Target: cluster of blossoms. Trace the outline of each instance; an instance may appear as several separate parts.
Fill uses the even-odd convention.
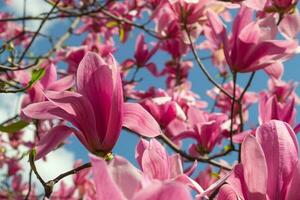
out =
[[[0,199],[34,199],[139,200],[197,199],[202,200],[214,199],[221,200],[296,200],[300,199],[300,166],[297,134],[300,130],[300,124],[297,120],[297,106],[300,102],[296,91],[297,83],[283,80],[285,61],[293,59],[299,54],[298,34],[300,30],[300,17],[296,0],[146,0],[107,1],[87,0],[51,0],[45,1],[50,10],[37,16],[26,16],[26,0],[25,0],[23,17],[17,17],[7,11],[0,11],[0,92],[3,98],[9,93],[20,93],[22,97],[15,116],[0,122],[0,167],[5,179],[0,178]],[[35,164],[36,160],[47,160],[46,156],[64,145],[72,134],[89,153],[86,157],[91,161],[84,164],[78,160],[70,170],[49,181],[44,180]],[[135,148],[136,167],[114,149],[120,141],[120,134],[128,135],[127,131],[140,138]],[[64,25],[67,29],[59,39],[41,32],[44,23],[53,19],[72,20]],[[263,74],[269,87],[250,92],[249,88],[256,83],[255,76],[258,72]],[[37,37],[44,43],[50,42],[51,46],[44,55],[34,51],[33,45]],[[212,86],[206,91],[209,101],[202,100],[192,86],[200,83]],[[26,26],[27,20],[41,20],[39,28],[35,32]],[[27,158],[30,169],[29,178],[24,175],[24,162]],[[204,74],[203,80],[193,80],[194,73]],[[72,175],[72,184],[64,182],[64,177]],[[69,38],[77,41],[68,46],[64,44]],[[165,83],[160,89],[155,83],[164,79]],[[7,0],[2,4],[8,7],[15,1]],[[39,182],[32,182],[32,176],[36,176]],[[240,77],[247,77],[248,81],[241,81]],[[248,109],[257,105],[256,111]],[[129,49],[134,42],[135,48]],[[231,25],[231,31],[226,26]],[[132,149],[128,144],[128,151]]]

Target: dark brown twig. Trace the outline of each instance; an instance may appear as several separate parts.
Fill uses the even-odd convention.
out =
[[[44,19],[42,21],[40,25],[37,30],[33,36],[31,40],[21,55],[19,61],[18,59],[18,63],[19,65],[22,61],[24,57],[35,40],[42,28],[45,23],[52,12],[53,12],[60,1],[61,0],[57,0],[56,2],[51,9]]]
[[[231,99],[235,100],[232,95],[231,95],[222,87],[215,81],[206,69],[204,65],[198,55],[194,46],[193,42],[191,38],[191,36],[187,26],[185,25],[184,27],[188,37],[191,49],[192,52],[195,58],[198,65],[209,81],[210,82],[214,85],[222,92]]]
[[[195,157],[186,153],[186,152],[182,150],[175,144],[166,136],[163,134],[157,137],[159,138],[173,150],[177,153],[181,155],[183,157],[190,161],[197,161],[205,163],[209,163],[210,164],[221,168],[227,170],[231,170],[231,167],[224,165],[216,161],[209,157]]]

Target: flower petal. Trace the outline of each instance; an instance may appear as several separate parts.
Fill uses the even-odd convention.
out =
[[[45,74],[40,81],[41,85],[43,85],[44,88],[46,88],[57,79],[57,74],[56,67],[52,62],[45,70]]]
[[[45,156],[51,151],[53,150],[63,142],[71,133],[72,133],[73,129],[63,125],[60,125],[53,128],[44,135],[41,139],[38,145],[37,150],[37,154],[35,158],[37,160]]]
[[[85,97],[77,93],[64,91],[64,92],[47,91],[46,96],[50,102],[51,102],[58,107],[54,109],[50,112],[55,115],[72,123],[76,127],[83,133],[84,138],[79,138],[81,141],[86,139],[88,146],[87,148],[92,152],[96,150],[101,147],[99,138],[95,127],[96,121],[95,122],[94,112],[90,103]],[[101,150],[103,149],[98,149]]]
[[[154,118],[139,104],[135,103],[125,103],[124,106],[124,113],[123,126],[129,129],[134,132],[146,137],[155,137],[161,134],[161,130],[158,124]]]
[[[292,177],[293,172],[296,167],[298,160],[298,146],[297,139],[293,130],[289,125],[281,121],[272,120],[269,122],[264,124],[257,129],[256,135],[257,139],[261,146],[265,155],[266,160],[268,169],[268,187],[267,192],[270,198],[271,199],[282,198],[285,196],[288,184]]]
[[[287,196],[286,200],[298,200],[300,196],[300,192],[299,188],[300,182],[300,162],[298,161],[297,167],[296,167],[292,176],[293,178],[289,186],[289,188],[287,192]]]
[[[144,150],[142,158],[142,168],[144,173],[152,179],[166,180],[170,178],[169,163],[168,156],[166,151],[162,145],[156,140],[155,139],[151,139],[147,148]]]
[[[77,75],[77,91],[87,98],[90,102],[94,111],[96,123],[96,127],[99,137],[102,142],[101,146],[105,149],[111,150],[120,134],[122,122],[123,108],[123,96],[122,85],[120,75],[117,70],[116,64],[114,60],[111,55],[111,63],[106,63],[97,53],[88,52],[84,57],[80,63],[78,68]]]
[[[62,91],[66,90],[72,87],[74,83],[74,77],[73,75],[69,75],[67,76],[66,76],[50,84],[49,84],[48,88],[46,88],[47,90]]]
[[[120,156],[116,155],[113,160],[109,162],[108,169],[110,174],[116,184],[121,191],[128,200],[133,198],[134,194],[136,194],[141,188],[145,181],[143,176],[140,170],[139,170],[130,163],[124,158]]]
[[[46,102],[42,102],[34,103],[29,105],[23,109],[22,110],[22,114],[23,114],[27,117],[35,119],[39,119],[43,120],[48,119],[54,119],[59,117],[55,114],[57,110],[59,110],[56,105],[49,101],[44,101]]]
[[[145,189],[137,193],[133,199],[134,200],[168,200],[173,199],[188,200],[192,200],[192,199],[186,187],[182,184],[174,182],[169,182],[171,183],[157,183],[150,185]]]
[[[264,153],[260,145],[254,136],[250,135],[248,135],[245,139],[242,144],[241,154],[241,160],[243,167],[244,175],[244,179],[248,189],[248,195],[249,199],[261,199],[266,195],[267,187],[268,174],[267,170],[267,166],[265,158]]]
[[[106,162],[102,159],[93,155],[90,155],[90,159],[92,164],[92,170],[94,181],[96,186],[96,190],[97,200],[124,200],[126,199],[123,195],[121,191],[119,189],[117,185],[113,180],[109,173],[109,171]]]
[[[220,189],[220,191],[219,191],[217,200],[237,200],[239,199],[238,195],[235,190],[231,185],[227,184],[223,185]]]

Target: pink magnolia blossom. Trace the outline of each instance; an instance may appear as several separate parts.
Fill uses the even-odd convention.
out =
[[[250,72],[265,68],[276,62],[286,60],[286,58],[294,54],[297,47],[297,42],[292,40],[275,40],[275,21],[270,18],[261,19],[257,21],[252,21],[253,10],[243,5],[233,23],[232,36],[229,38],[225,28],[219,17],[213,11],[208,11],[208,20],[215,34],[221,41],[224,46],[224,53],[227,62],[232,71],[244,73],[245,72]],[[264,28],[267,24],[268,29]]]
[[[273,5],[277,7],[277,8],[284,9],[290,9],[297,4],[298,0],[272,0]]]
[[[176,101],[173,101],[171,97],[167,96],[163,97],[156,97],[151,99],[149,98],[145,99],[141,104],[148,112],[152,114],[152,115],[158,122],[162,127],[167,127],[167,126],[170,122],[176,118],[183,120],[187,119],[186,118],[185,114],[181,107],[180,107]]]
[[[135,49],[134,60],[132,59],[128,59],[124,61],[127,67],[131,67],[135,65],[136,65],[137,68],[145,67],[155,76],[159,76],[160,74],[157,69],[156,65],[152,62],[149,62],[149,61],[154,54],[155,54],[159,47],[158,43],[154,44],[153,48],[150,50],[146,42],[145,43],[145,38],[144,34],[141,34],[137,37]]]
[[[268,96],[266,93],[262,92],[260,93],[259,102],[259,119],[260,123],[264,123],[273,119],[275,119],[283,121],[289,123],[292,127],[294,124],[296,115],[295,100],[296,99],[292,99],[288,101],[284,102],[279,102],[276,96]]]
[[[289,124],[293,127],[295,127],[296,111],[296,104],[299,104],[300,102],[299,98],[295,91],[297,84],[292,82],[285,82],[281,80],[269,79],[268,83],[269,91],[264,91],[260,92],[259,97],[259,122],[264,123],[273,119],[281,120]]]
[[[138,200],[143,199],[152,200],[177,199],[191,199],[187,186],[188,186],[196,190],[199,194],[195,195],[197,199],[207,199],[206,195],[214,190],[224,183],[230,174],[229,172],[217,182],[213,184],[205,191],[194,181],[182,172],[182,168],[179,155],[168,156],[164,148],[155,140],[153,139],[149,142],[142,140],[137,147],[136,158],[142,168],[142,172],[132,165],[125,159],[119,156],[115,156],[113,160],[109,161],[108,164],[101,158],[91,155],[90,158],[92,162],[92,171],[96,187],[96,197],[90,196],[91,199],[117,199],[134,199]]]
[[[180,156],[177,154],[170,156],[167,153],[164,147],[155,139],[150,140],[149,142],[143,139],[137,144],[135,157],[144,174],[151,179],[164,180],[172,179],[179,175],[183,173],[183,169],[181,163]]]
[[[211,90],[207,91],[207,94],[216,101],[216,107],[219,108],[222,113],[226,113],[229,117],[230,116],[231,108],[231,104],[232,102],[230,98],[219,91],[219,89],[215,87]],[[248,120],[248,108],[257,101],[257,97],[256,93],[247,91],[244,95],[241,101],[242,105],[242,112],[244,120]],[[233,94],[233,83],[232,81],[223,85],[223,88],[231,94]],[[243,88],[242,88],[237,85],[236,86],[235,94],[236,98],[240,97],[243,91]],[[234,113],[233,113],[235,117],[238,117],[239,107],[236,103],[234,109]]]
[[[195,162],[188,168],[184,172],[181,158],[179,154],[174,154],[170,156],[167,153],[165,148],[155,139],[151,139],[149,142],[145,140],[141,140],[137,146],[136,151],[136,159],[141,168],[144,175],[147,178],[154,181],[158,180],[164,182],[180,182],[188,186],[197,192],[199,196],[205,196],[209,192],[219,185],[217,184],[211,187],[207,187],[208,191],[204,191],[200,185],[188,176],[193,173],[197,166],[197,162]],[[226,177],[220,181],[224,181]]]
[[[58,53],[62,60],[63,59],[68,65],[68,73],[72,73],[70,74],[76,73],[78,66],[82,59],[86,53],[87,51],[87,47],[85,46],[82,46],[78,47],[70,47],[63,51],[61,51]]]
[[[205,170],[201,171],[195,179],[196,182],[199,183],[200,186],[204,189],[206,189],[211,185],[218,180],[218,176],[217,174],[213,172],[212,167],[208,166]]]
[[[168,87],[169,88],[173,88],[177,85],[181,85],[187,81],[189,73],[193,66],[193,63],[189,61],[184,61],[180,62],[172,60],[166,63],[165,62],[165,67],[161,73],[163,75],[167,75],[166,83]]]
[[[222,130],[221,125],[226,121],[228,117],[224,114],[220,113],[208,113],[195,108],[191,106],[188,111],[188,121],[189,129],[177,135],[176,139],[191,138],[196,140],[198,144],[193,144],[190,148],[190,152],[195,155],[202,154],[206,154],[211,152],[217,143],[221,142],[222,136]]]
[[[30,41],[30,39],[29,34],[21,34],[23,30],[21,26],[17,23],[9,21],[6,22],[4,21],[0,23],[0,39],[4,41],[11,41],[9,40],[15,37],[16,37],[13,42],[14,45],[22,45],[25,47],[27,46]],[[0,18],[2,19],[9,18],[13,17],[11,15],[5,12],[0,12]],[[7,2],[10,3],[10,1]],[[15,36],[19,36],[17,37]]]
[[[45,100],[44,92],[42,91],[63,91],[68,89],[72,87],[74,83],[74,79],[73,75],[68,75],[62,78],[58,79],[57,74],[56,66],[52,63],[50,63],[48,67],[45,67],[45,75],[36,83],[32,87],[28,89],[27,94],[23,99],[22,104],[22,109],[31,103],[33,103],[40,102]],[[17,77],[23,85],[27,85],[29,82],[31,78],[27,72],[25,71],[19,71],[15,73]]]
[[[37,158],[44,156],[54,148],[73,132],[85,147],[92,153],[104,155],[110,152],[116,143],[121,131],[121,127],[124,126],[147,137],[154,137],[160,134],[160,130],[159,126],[152,116],[138,104],[134,103],[124,103],[121,79],[114,58],[110,55],[106,61],[94,53],[89,52],[82,60],[78,67],[76,84],[77,92],[58,92],[48,91],[45,95],[49,101],[32,104],[23,109],[23,112],[26,116],[37,119],[50,119],[57,118],[64,119],[72,123],[72,127],[62,125],[54,127],[41,141],[38,150]]]
[[[182,183],[176,182],[164,182],[156,181],[152,182],[143,177],[142,172],[137,169],[133,166],[125,159],[116,155],[114,159],[107,164],[104,160],[98,157],[94,156],[90,156],[92,164],[92,170],[96,187],[96,196],[90,199],[105,200],[162,200],[175,199],[190,200],[192,199],[186,187]]]
[[[148,46],[145,42],[145,36],[142,34],[137,37],[137,39],[135,48],[135,52],[134,56],[136,61],[136,65],[139,67],[145,66],[151,57],[155,54],[158,49],[159,46],[156,43],[155,46],[150,50],[149,51]]]
[[[180,22],[187,24],[192,24],[196,22],[201,20],[204,16],[205,5],[207,4],[208,0],[200,0],[202,1],[194,0],[169,0],[170,4],[170,6],[173,10]]]
[[[295,12],[285,16],[284,17],[280,23],[278,28],[279,28],[280,33],[286,38],[289,39],[293,39],[297,37],[300,31],[300,16],[298,8]]]
[[[259,200],[271,200],[275,199],[282,200],[295,200],[299,199],[300,169],[300,165],[298,156],[298,143],[295,133],[289,125],[281,121],[273,120],[259,127],[256,132],[256,137],[250,135],[246,137],[242,144],[241,155],[241,164],[236,165],[231,176],[228,178],[227,183],[221,187],[220,192],[218,196],[218,200],[231,200],[239,198],[239,199],[250,200],[254,199]]]

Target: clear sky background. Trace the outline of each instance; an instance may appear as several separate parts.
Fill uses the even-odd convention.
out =
[[[59,174],[58,171],[66,171],[72,168],[72,162],[76,159],[82,159],[88,162],[87,152],[75,137],[71,137],[68,144],[61,150],[51,153],[48,163],[40,164],[39,168],[46,169],[41,174],[50,178]],[[190,73],[189,78],[192,83],[193,91],[199,94],[201,98],[209,103],[208,110],[212,107],[213,100],[206,95],[206,91],[213,88],[213,85],[209,83],[204,75],[194,62],[194,66]],[[114,153],[124,156],[133,163],[136,164],[134,157],[135,144],[139,141],[137,137],[125,131],[122,131],[119,141],[114,149]],[[0,122],[12,116],[18,108],[15,103],[19,101],[20,97],[15,95],[0,95]],[[119,63],[134,55],[135,39],[141,30],[135,30],[130,36],[127,43],[123,44],[117,42],[116,46],[118,49],[117,53],[114,55]],[[285,69],[283,80],[287,81],[291,80],[300,82],[300,55],[298,54],[289,61],[284,63]],[[143,81],[138,88],[145,90],[153,85],[165,89],[164,78],[154,79],[150,76],[149,72],[145,70],[141,70],[138,74],[137,78],[143,77]],[[46,24],[42,31],[55,36],[61,35],[66,29],[69,21],[57,19]],[[257,72],[254,78],[253,83],[248,91],[260,91],[267,88],[267,83],[268,77],[262,70]],[[48,10],[50,8],[39,0],[28,0],[27,13],[30,15],[35,15]],[[21,0],[13,0],[12,7],[5,7],[0,1],[0,11],[9,10],[17,15],[21,15],[23,7]],[[30,49],[37,54],[43,54],[49,48],[49,44],[42,39],[38,39]],[[166,60],[171,59],[166,53],[159,51],[151,60],[155,62],[160,69],[162,69]],[[258,114],[257,103],[250,108],[250,123],[254,124],[258,123]],[[83,37],[74,37],[67,41],[67,45],[74,46],[80,45]],[[250,74],[243,74],[238,76],[238,83],[243,88]],[[210,61],[206,60],[204,62],[206,67],[211,74],[215,74],[216,71]],[[33,30],[37,29],[39,22],[26,23],[27,27]],[[204,51],[199,51],[199,56],[202,57],[210,54]],[[300,123],[300,110],[298,105],[297,123]],[[234,156],[227,156],[227,160],[233,160]],[[300,97],[300,86],[296,91]],[[218,82],[221,82],[221,78],[215,77]],[[145,40],[149,41],[152,39],[147,36]],[[193,55],[187,55],[189,59]]]

